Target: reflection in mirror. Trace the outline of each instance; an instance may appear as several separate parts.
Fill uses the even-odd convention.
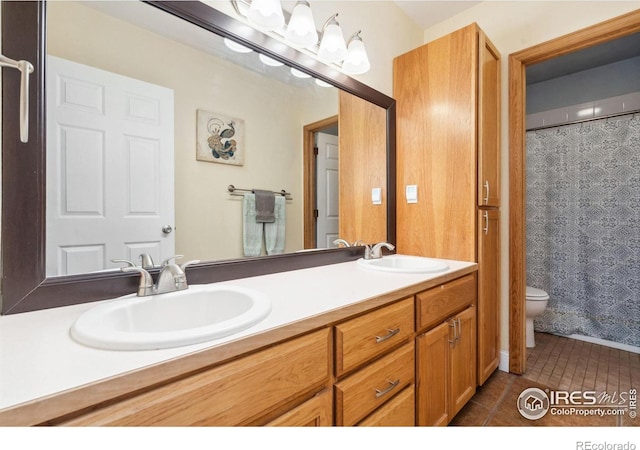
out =
[[[46,272],[46,217],[47,201],[45,179],[48,157],[46,115],[46,11],[50,2],[2,2],[2,47],[5,54],[18,55],[34,64],[30,93],[29,142],[20,144],[18,114],[2,114],[2,135],[2,314],[13,314],[108,299],[134,292],[138,284],[138,276],[113,270],[104,270],[67,276],[48,276]],[[303,54],[199,1],[145,1],[172,17],[177,17],[217,34],[234,39],[246,46],[339,87],[339,208],[340,236],[351,242],[360,238],[369,242],[380,240],[395,242],[395,100]],[[363,255],[361,247],[247,258],[206,260],[187,269],[190,282],[196,284],[210,283],[352,261]],[[315,191],[309,188],[314,183],[313,155],[305,150],[303,158],[303,198],[298,200],[293,188],[287,188],[295,201],[303,201],[305,248],[318,247],[315,231]],[[123,48],[138,47],[145,53],[144,31],[140,31],[139,41],[123,43],[118,34],[111,32],[104,54],[95,53],[85,65],[100,68],[100,61],[121,53]],[[4,75],[2,104],[5,111],[18,111],[19,80]],[[176,73],[177,65],[161,51],[145,62],[160,76],[161,72]],[[82,197],[67,196],[60,190],[59,202],[88,216],[101,214],[100,210],[87,208]],[[140,119],[151,119],[148,97],[133,97],[129,110]],[[75,141],[76,155],[75,166],[90,166],[91,159],[99,161],[100,146],[94,143],[93,154],[83,154],[78,148],[84,146]],[[177,197],[197,174],[190,174],[177,187],[174,180],[176,222],[185,199]],[[199,246],[225,238],[229,230],[223,228],[211,230],[197,240]],[[149,204],[150,192],[140,191],[140,195],[123,200],[131,210]],[[146,139],[133,140],[131,155],[149,154],[155,151]],[[193,158],[194,149],[182,150],[187,144],[178,140],[178,133],[174,125],[174,156],[185,150]],[[323,120],[304,126],[304,149],[314,148],[308,131],[316,128]],[[371,204],[372,188],[383,187],[382,205]],[[65,97],[71,103],[84,104],[78,90]],[[209,185],[218,182],[214,177],[206,177],[209,184],[193,191],[200,194],[209,190]],[[197,201],[196,222],[209,205]],[[134,72],[141,69],[130,57],[123,65]],[[93,29],[81,37],[83,43],[92,40]],[[197,32],[180,31],[178,37],[187,38]],[[69,137],[87,138],[91,133],[78,133]],[[241,189],[258,186],[252,183],[246,186],[231,182]],[[189,69],[201,75],[200,65],[195,65]],[[124,172],[122,180],[132,180],[132,174]],[[77,260],[91,260],[78,251]],[[206,67],[213,78],[217,68]],[[135,73],[123,76],[141,81]],[[153,80],[144,82],[169,89]],[[205,101],[208,90],[197,93]],[[87,108],[99,109],[99,105],[88,103]],[[224,80],[216,79],[215,86],[224,85]],[[170,55],[180,63],[182,55]],[[174,158],[175,167],[184,161]],[[246,166],[234,166],[240,173]],[[89,170],[92,176],[104,173]],[[220,163],[201,163],[201,167]],[[191,125],[191,133],[196,133],[196,126]],[[264,73],[273,68],[260,67]],[[139,17],[148,22],[146,13]],[[217,215],[227,219],[227,212]],[[284,188],[279,181],[276,190]],[[238,93],[232,100],[242,99]],[[178,108],[174,94],[174,110]],[[245,122],[247,129],[254,125]],[[221,188],[225,192],[226,179]],[[150,165],[138,164],[138,168]]]
[[[262,233],[270,229],[285,236],[283,245],[276,245],[271,254],[294,252],[303,249],[303,127],[338,114],[338,89],[295,77],[288,68],[265,64],[256,53],[233,53],[223,45],[223,38],[140,2],[55,2],[47,3],[47,252],[47,277],[117,268],[112,259],[128,259],[140,265],[139,255],[148,252],[156,263],[176,253],[188,259],[214,260],[242,258],[247,252],[247,245],[259,245],[258,254],[268,254]],[[254,233],[243,239],[243,197],[230,195],[228,185],[243,189],[284,190],[292,194],[278,209],[284,216]]]

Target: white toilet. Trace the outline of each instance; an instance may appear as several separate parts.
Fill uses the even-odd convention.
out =
[[[543,290],[527,286],[526,287],[526,347],[531,348],[535,347],[534,325],[533,322],[534,318],[543,313],[546,307],[550,296]]]

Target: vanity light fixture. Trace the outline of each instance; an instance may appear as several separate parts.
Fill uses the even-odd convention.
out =
[[[349,75],[365,74],[370,68],[370,63],[360,34],[361,30],[353,34],[346,44],[341,27],[337,20],[337,13],[328,18],[319,33],[316,29],[311,8],[307,0],[297,0],[291,14],[282,10],[280,0],[230,0],[237,14],[256,26],[263,31],[268,32],[285,44],[298,49],[313,56],[328,65],[341,68],[343,72]],[[263,63],[271,65],[267,62],[261,57]],[[320,38],[318,45],[318,34]]]
[[[316,84],[321,87],[333,87],[333,85],[329,83],[328,83],[316,78],[315,81]]]
[[[263,54],[259,54],[259,58],[262,63],[269,66],[273,67],[277,67],[285,65],[284,64],[278,61]]]
[[[337,63],[343,60],[347,54],[347,49],[342,31],[339,24],[336,19],[338,15],[337,13],[329,18],[323,26],[321,40],[318,52],[318,57],[323,60],[334,63]]]
[[[285,33],[285,37],[292,45],[300,47],[312,47],[318,42],[318,36],[312,12],[309,3],[305,0],[298,0],[294,8]]]
[[[342,66],[343,71],[348,74],[362,74],[367,72],[370,68],[370,63],[364,45],[360,36],[361,30],[352,35],[349,40],[347,54]]]
[[[236,42],[225,37],[224,39],[224,43],[227,47],[233,51],[240,53],[251,53],[253,50]]]
[[[281,5],[279,0],[252,0],[248,12],[248,18],[250,22],[268,31],[280,31],[284,25],[285,21]]]
[[[312,76],[308,74],[292,67],[290,70],[292,75],[293,75],[298,78],[309,78]]]

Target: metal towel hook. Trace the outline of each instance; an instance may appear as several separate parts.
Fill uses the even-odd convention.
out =
[[[24,60],[16,61],[0,54],[0,67],[6,67],[18,69],[21,73],[20,94],[20,139],[22,143],[28,143],[29,127],[29,110],[29,74],[34,71],[33,65],[29,62]]]

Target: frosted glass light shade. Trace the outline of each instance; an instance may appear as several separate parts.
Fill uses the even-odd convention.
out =
[[[311,75],[294,68],[291,68],[290,70],[291,74],[298,78],[303,78],[303,79],[312,77],[311,76]]]
[[[252,0],[251,3],[248,14],[249,21],[266,30],[271,31],[280,30],[284,25],[284,17],[281,5],[280,0]]]
[[[324,30],[318,53],[320,58],[329,62],[338,62],[343,60],[347,54],[347,50],[342,31],[339,25],[335,20],[334,22],[329,23]]]
[[[262,54],[259,54],[259,58],[262,63],[269,66],[276,67],[283,66],[284,64],[274,59]]]
[[[347,55],[342,66],[343,71],[348,74],[362,74],[367,72],[370,68],[370,63],[363,42],[360,38],[353,38],[349,44]]]
[[[230,49],[236,52],[241,53],[249,53],[253,51],[253,50],[249,48],[227,38],[224,38],[224,44]]]
[[[318,40],[318,37],[311,9],[308,2],[303,0],[297,2],[294,8],[286,30],[285,36],[288,41],[295,46],[302,47],[310,47],[316,44]]]

